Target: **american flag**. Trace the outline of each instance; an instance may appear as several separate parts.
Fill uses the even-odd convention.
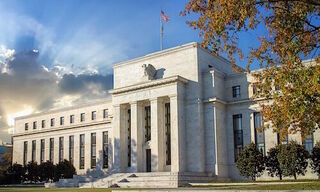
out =
[[[163,21],[168,22],[169,21],[169,17],[164,13],[165,12],[161,10],[161,17]]]

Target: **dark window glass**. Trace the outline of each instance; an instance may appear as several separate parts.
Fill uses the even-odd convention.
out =
[[[85,113],[81,113],[80,118],[80,120],[81,122],[85,121]]]
[[[96,168],[96,133],[91,133],[91,168]]]
[[[40,141],[40,163],[43,163],[44,161],[45,147],[45,141],[46,140],[42,139]]]
[[[72,165],[74,162],[74,136],[69,136],[69,160],[71,163]]]
[[[146,106],[148,107],[145,107],[145,142],[150,141],[151,139],[151,110],[150,106]]]
[[[132,110],[128,109],[128,167],[131,167],[131,111]]]
[[[28,149],[28,142],[26,141],[24,142],[24,146],[23,161],[23,162],[24,167],[27,163],[27,159]]]
[[[313,133],[312,133],[308,135],[307,135],[305,139],[301,141],[304,141],[302,142],[306,150],[311,154],[313,149],[313,142],[314,138],[313,137]]]
[[[50,143],[49,149],[50,147],[49,152],[49,162],[50,160],[53,164],[54,160],[54,138],[50,138],[50,142],[49,145]]]
[[[74,122],[74,115],[70,115],[70,124],[73,124]]]
[[[91,115],[92,119],[91,117],[92,120],[96,120],[96,111],[92,111],[92,117]]]
[[[80,169],[84,169],[85,158],[84,154],[85,156],[85,136],[86,135],[82,134],[80,136],[80,155],[79,153],[80,157],[80,162],[79,167]]]
[[[32,143],[32,162],[35,162],[36,160],[36,140],[33,140]]]
[[[108,118],[108,109],[104,109],[103,112],[103,118]]]
[[[64,137],[59,137],[59,162],[62,162],[64,158]]]
[[[50,122],[51,127],[54,126],[55,122],[55,119],[53,117]]]
[[[103,152],[103,168],[108,168],[108,132],[106,131],[104,132],[103,133],[103,150],[102,148]]]
[[[240,86],[239,85],[237,86],[233,86],[232,88],[233,98],[239,98],[240,96]]]
[[[243,146],[243,138],[242,121],[242,114],[236,114],[238,115],[233,115],[233,121],[234,139],[234,145],[235,161],[237,160],[237,157],[242,150]]]
[[[171,125],[170,108],[170,103],[166,103],[165,106],[165,127],[166,143],[166,165],[171,165]]]
[[[264,156],[265,154],[265,135],[264,130],[262,131],[257,130],[262,126],[262,115],[259,113],[254,113],[254,121],[255,137],[255,142],[257,147],[263,154]]]
[[[25,129],[27,132],[28,128],[28,123],[25,123]]]
[[[60,125],[64,125],[64,117],[60,117]]]
[[[33,129],[36,129],[37,127],[37,122],[35,120],[33,123]]]
[[[42,128],[45,128],[45,120],[42,120],[41,125]]]

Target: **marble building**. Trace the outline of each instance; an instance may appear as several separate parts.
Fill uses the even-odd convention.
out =
[[[245,146],[254,141],[264,153],[270,148],[279,143],[279,136],[270,129],[261,133],[256,130],[262,123],[259,106],[255,100],[250,99],[254,91],[252,86],[253,78],[248,74],[238,73],[233,70],[228,60],[214,55],[199,47],[196,42],[184,45],[153,53],[114,65],[114,86],[110,91],[111,99],[79,106],[44,112],[16,118],[13,140],[13,162],[24,164],[30,161],[35,161],[39,163],[49,160],[56,163],[64,159],[70,160],[74,165],[79,176],[98,171],[102,174],[96,177],[110,177],[118,173],[148,173],[154,176],[165,174],[184,176],[190,179],[193,174],[198,177],[203,176],[218,179],[240,179],[235,163],[237,154]],[[302,142],[300,134],[288,135],[287,140],[295,140],[305,145],[307,149],[311,150],[315,143],[320,140],[320,135],[318,131]],[[305,178],[316,178],[309,170]],[[178,181],[183,177],[174,177]]]

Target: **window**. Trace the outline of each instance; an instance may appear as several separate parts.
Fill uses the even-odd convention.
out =
[[[36,140],[33,140],[32,143],[32,162],[35,162],[36,160]]]
[[[240,96],[240,85],[236,85],[238,86],[233,86],[232,89],[233,98],[239,98]]]
[[[145,109],[145,142],[150,141],[151,139],[151,110],[150,106],[146,106]]]
[[[85,113],[81,113],[80,116],[80,120],[81,122],[85,121]]]
[[[33,129],[36,129],[37,127],[37,122],[35,120],[33,123]]]
[[[49,161],[53,163],[54,159],[54,138],[50,138],[50,142],[49,145],[50,143],[49,150]]]
[[[281,139],[281,134],[283,127],[284,126],[280,126],[279,133],[277,133],[277,141],[278,145],[281,144],[288,144],[288,133],[286,133]]]
[[[91,166],[92,170],[94,168],[96,168],[96,133],[91,133]]]
[[[69,136],[69,160],[72,165],[74,162],[74,136]]]
[[[235,161],[237,160],[237,157],[242,150],[243,146],[243,139],[242,122],[242,114],[236,114],[238,115],[233,115],[233,121],[234,139],[234,145]]]
[[[60,125],[64,125],[64,117],[60,117]]]
[[[52,127],[53,127],[55,123],[55,119],[53,117],[50,121],[51,128]]]
[[[103,150],[102,148],[103,152],[103,168],[108,168],[108,132],[106,131],[104,132],[103,133]]]
[[[313,142],[314,138],[313,137],[313,133],[312,133],[308,135],[307,135],[305,139],[303,140],[302,141],[303,144],[305,148],[309,153],[310,154],[312,153],[313,147]]]
[[[96,120],[96,111],[92,111],[91,120]]]
[[[28,128],[28,123],[25,123],[25,129],[27,132]]]
[[[70,124],[73,124],[74,122],[74,115],[70,115]]]
[[[24,143],[24,147],[23,151],[24,149],[23,158],[23,165],[26,166],[27,162],[27,155],[28,151],[27,153],[28,149],[28,143],[26,140]]]
[[[44,161],[45,147],[45,141],[46,140],[42,139],[40,141],[40,163],[43,163]]]
[[[128,167],[131,167],[131,111],[132,110],[128,109]]]
[[[86,135],[82,134],[80,136],[80,155],[79,153],[80,157],[80,161],[79,166],[80,169],[84,169],[85,158],[84,154],[85,156],[85,136]]]
[[[103,112],[103,118],[108,118],[108,109],[104,109]]]
[[[45,120],[42,120],[41,123],[41,127],[44,128],[45,128]]]
[[[171,165],[171,125],[170,108],[170,103],[166,103],[165,106],[165,127],[166,143],[166,165]]]
[[[64,158],[64,137],[59,137],[59,162],[62,162]]]
[[[262,125],[262,115],[259,113],[254,113],[254,122],[255,138],[255,142],[258,149],[259,150],[263,153],[264,157],[265,155],[265,135],[264,130],[260,131],[258,130]]]

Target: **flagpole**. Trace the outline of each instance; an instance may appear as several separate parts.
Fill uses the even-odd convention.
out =
[[[162,19],[160,14],[160,50],[163,50],[163,24]]]

